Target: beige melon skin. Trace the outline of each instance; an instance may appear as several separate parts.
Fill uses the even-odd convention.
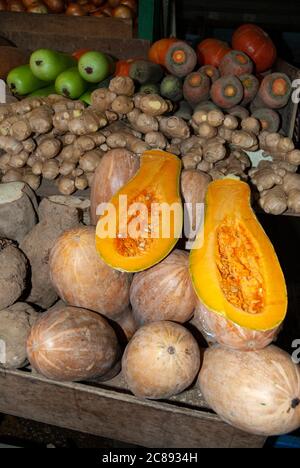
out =
[[[33,368],[47,378],[62,381],[79,381],[105,375],[115,366],[119,358],[119,345],[114,331],[105,319],[98,314],[87,310],[71,307],[57,307],[42,315],[41,319],[32,327],[27,343],[27,350],[28,358]]]
[[[122,365],[122,371],[129,388],[133,394],[140,398],[151,399],[164,399],[180,393],[190,386],[196,377],[200,366],[200,351],[196,341],[189,331],[182,326],[172,322],[164,321],[166,322],[156,322],[148,324],[138,330],[128,345],[123,356]]]
[[[197,211],[201,207],[198,205],[204,204],[205,200],[206,193],[209,183],[213,180],[209,174],[202,172],[198,170],[184,170],[181,175],[181,189],[184,200],[191,210],[190,214],[190,227],[194,236],[189,236],[192,240],[195,236],[195,231],[201,226],[202,219],[197,219]]]
[[[194,316],[191,322],[202,334],[206,340],[210,345],[218,343],[218,344],[239,350],[250,351],[262,349],[266,347],[274,341],[275,341],[280,330],[280,326],[273,330],[263,331],[257,331],[248,329],[240,326],[234,323],[217,313],[209,310],[199,301],[195,310]]]
[[[122,330],[127,340],[130,341],[139,327],[139,325],[136,320],[130,307],[127,307],[118,318],[115,319],[115,321],[119,326]]]
[[[167,257],[167,258],[157,265],[144,272],[136,274],[131,285],[130,298],[134,315],[139,323],[144,324],[156,321],[170,320],[180,323],[185,323],[192,317],[197,300],[192,284],[189,273],[188,264],[188,253],[182,251],[176,250]]]
[[[124,310],[129,304],[129,295],[131,280],[131,275],[114,270],[106,264],[97,254],[95,244],[95,228],[90,226],[88,227],[80,227],[69,230],[63,233],[56,242],[51,252],[50,259],[50,274],[52,282],[60,298],[66,303],[76,307],[80,307],[97,312],[113,320],[118,319]]]
[[[139,158],[134,154],[125,149],[119,148],[107,152],[103,157],[95,173],[91,190],[91,224],[96,225],[99,217],[97,214],[97,209],[100,204],[109,202],[112,197],[135,175],[139,168]]]
[[[198,384],[205,399],[209,405],[223,420],[237,428],[252,434],[271,436],[289,433],[300,427],[300,367],[294,363],[289,355],[280,349],[272,345],[262,350],[247,352],[238,351],[216,345],[205,352],[203,365],[198,378]]]

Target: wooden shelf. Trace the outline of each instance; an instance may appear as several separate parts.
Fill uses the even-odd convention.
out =
[[[146,57],[149,48],[150,42],[142,39],[137,39],[133,37],[133,26],[131,20],[122,20],[115,18],[75,17],[71,17],[64,15],[38,15],[26,13],[20,13],[0,12],[0,36],[9,41],[14,45],[20,48],[28,50],[34,50],[38,48],[51,48],[69,53],[82,48],[99,49],[116,57],[122,59],[130,58],[135,56]]]
[[[111,381],[99,384],[61,383],[48,380],[38,375],[23,371],[8,371],[0,370],[0,412],[57,426],[147,447],[168,448],[261,448],[267,438],[248,434],[233,428],[220,420],[218,416],[211,412],[197,389],[193,389],[167,401],[139,400],[128,392],[120,375]]]

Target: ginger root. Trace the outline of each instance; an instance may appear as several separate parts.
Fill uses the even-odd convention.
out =
[[[121,76],[120,76],[113,78],[110,82],[109,87],[109,91],[114,94],[118,95],[122,95],[126,96],[131,97],[134,95],[135,89],[134,81],[129,77]]]
[[[100,112],[105,112],[105,111],[110,109],[113,102],[117,97],[117,94],[105,88],[101,88],[96,90],[92,92],[91,98],[92,108]]]
[[[130,151],[137,154],[141,154],[150,149],[150,147],[147,143],[143,141],[131,134],[126,132],[119,132],[115,133],[107,137],[107,144],[111,149],[120,148],[125,148]]]
[[[207,141],[207,142],[203,148],[203,156],[204,160],[210,163],[214,163],[218,161],[222,160],[226,157],[227,151],[227,150],[224,144],[213,138],[213,139]]]
[[[36,155],[42,159],[51,159],[56,157],[59,153],[61,149],[61,141],[57,139],[53,138],[46,138],[41,142],[36,151]]]
[[[155,94],[146,94],[141,96],[137,99],[135,99],[135,107],[139,109],[144,113],[151,116],[156,117],[160,116],[172,110],[172,106],[171,103],[160,96]]]
[[[103,154],[103,152],[99,150],[94,150],[84,154],[80,159],[79,163],[79,167],[85,172],[94,172],[98,166],[102,158]]]
[[[289,210],[294,213],[299,214],[300,214],[300,189],[293,189],[289,191],[288,196],[288,202],[287,200]]]
[[[196,130],[196,133],[201,137],[206,139],[210,139],[215,137],[216,135],[217,137],[218,132],[217,128],[215,126],[211,126],[208,122],[204,122],[200,124]]]
[[[167,138],[175,138],[188,139],[190,136],[190,129],[187,123],[182,119],[178,117],[172,116],[174,117],[164,117],[160,118],[159,124],[160,130]]]
[[[232,134],[231,141],[234,146],[239,147],[246,150],[251,150],[255,147],[257,146],[258,142],[257,137],[253,134],[249,132],[247,132],[243,130],[234,130]]]
[[[145,134],[145,142],[152,148],[164,150],[166,149],[168,143],[166,138],[165,137],[161,132],[155,131],[151,131],[151,132]]]
[[[286,173],[284,169],[276,167],[271,163],[266,162],[268,161],[262,161],[258,166],[258,167],[249,171],[249,174],[252,179],[252,181],[257,187],[260,192],[271,189],[276,185],[280,185],[283,183],[283,179]]]
[[[286,211],[288,207],[287,198],[285,193],[281,186],[278,185],[268,190],[262,191],[260,199],[260,205],[266,213],[276,215],[281,215]]]
[[[17,154],[21,152],[23,150],[23,146],[21,142],[20,142],[14,138],[9,136],[0,136],[0,149],[4,150],[5,152],[13,154]]]
[[[68,121],[68,130],[72,133],[78,136],[87,135],[85,134],[93,133],[97,132],[100,128],[102,128],[106,126],[108,122],[106,118],[103,113],[90,109],[86,109],[88,110],[81,111],[79,115]]]
[[[116,97],[116,99],[112,102],[111,107],[112,112],[113,112],[120,115],[124,114],[128,114],[129,112],[133,111],[134,107],[133,99],[127,96],[125,96],[121,95]]]
[[[284,191],[288,194],[293,190],[300,190],[300,174],[291,173],[287,173],[283,178],[283,187]]]
[[[154,117],[149,115],[142,112],[138,109],[133,110],[127,114],[127,118],[132,128],[144,134],[146,134],[152,132],[158,132],[159,128],[159,124],[157,119]]]

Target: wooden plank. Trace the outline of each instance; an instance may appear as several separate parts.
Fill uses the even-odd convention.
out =
[[[77,36],[84,40],[88,38],[113,38],[128,39],[133,38],[133,29],[132,20],[123,20],[116,18],[94,17],[75,17],[63,15],[39,15],[23,13],[0,12],[0,36],[8,32],[33,32],[48,35],[56,34],[61,35],[61,34]]]
[[[71,53],[80,48],[89,48],[95,50],[100,50],[119,59],[126,59],[138,56],[146,58],[147,56],[150,45],[150,41],[135,39],[117,39],[85,37],[80,37],[77,35],[72,35],[48,33],[43,34],[34,32],[10,31],[6,31],[3,35],[14,45],[21,48],[26,48],[32,51],[41,48],[51,48],[62,51],[62,52]]]
[[[181,406],[159,401],[142,401],[129,394],[119,391],[108,390],[103,387],[96,387],[75,383],[63,383],[53,382],[36,375],[19,371],[8,371],[0,370],[0,412],[38,421],[91,434],[148,447],[167,448],[200,448],[209,447],[213,448],[230,447],[250,448],[263,446],[266,438],[247,434],[235,429],[223,422],[215,415],[208,412],[192,409],[182,404]]]
[[[150,42],[146,40],[133,39],[132,21],[113,18],[79,17],[68,17],[64,15],[38,15],[23,13],[16,13],[0,12],[0,37],[18,47],[33,51],[39,48],[51,48],[70,53],[77,49],[86,48],[97,49],[112,55],[120,59],[126,59],[134,56],[147,57]]]

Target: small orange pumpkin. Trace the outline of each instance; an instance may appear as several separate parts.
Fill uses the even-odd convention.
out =
[[[164,66],[165,64],[165,58],[170,46],[175,43],[179,40],[175,38],[165,38],[155,42],[151,47],[148,54],[148,59],[153,62],[160,65]]]

